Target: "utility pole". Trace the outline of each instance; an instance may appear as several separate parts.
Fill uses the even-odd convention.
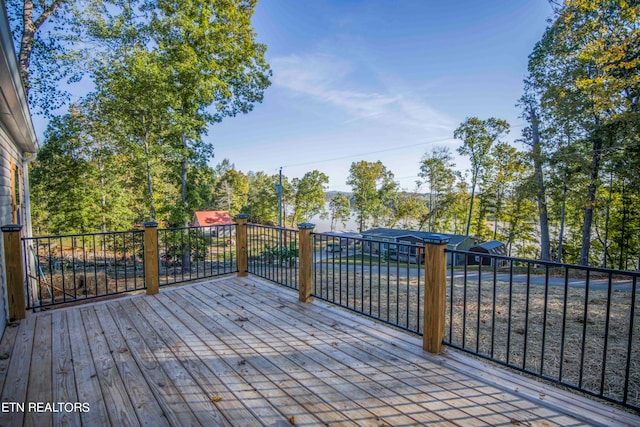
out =
[[[282,179],[282,167],[280,167],[279,174],[279,183],[277,187],[278,195],[278,224],[281,229],[282,227],[282,200],[283,196]]]
[[[275,186],[278,194],[278,216],[279,238],[279,247],[282,248],[282,228],[283,224],[282,217],[282,211],[283,209],[282,204],[283,196],[282,198],[283,193],[282,182],[282,167],[280,167],[279,174],[279,183]]]

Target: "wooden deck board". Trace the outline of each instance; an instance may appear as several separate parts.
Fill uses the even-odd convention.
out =
[[[156,296],[140,295],[28,315],[17,327],[8,328],[0,344],[0,386],[2,402],[85,402],[91,409],[85,413],[0,411],[0,426],[31,425],[136,425],[305,426],[328,425],[352,426],[475,425],[640,425],[640,417],[634,416],[452,352],[439,357],[423,353],[418,338],[318,301],[307,305],[297,301],[297,293],[254,278],[228,278],[164,289]]]
[[[28,387],[26,401],[38,403],[49,402],[54,402],[52,393],[53,391],[51,362],[52,356],[52,315],[48,313],[37,318],[33,344],[33,351],[31,355],[31,367],[28,377]],[[26,411],[25,415],[24,424],[28,426],[51,425],[53,412],[35,410],[37,411]]]
[[[20,322],[13,349],[10,355],[10,362],[7,370],[6,379],[2,391],[2,403],[14,404],[25,403],[27,394],[28,382],[33,345],[36,316],[29,316]],[[9,426],[22,425],[24,418],[24,411],[16,410],[0,411],[0,425]]]
[[[165,295],[161,297],[166,306],[179,307],[176,311],[180,318],[205,341],[214,358],[222,360],[224,364],[215,371],[220,379],[230,387],[235,393],[241,392],[241,400],[246,401],[252,405],[251,409],[261,421],[269,424],[282,422],[292,415],[311,425],[320,421],[311,414],[308,414],[296,401],[288,396],[261,371],[255,367],[253,363],[247,362],[247,359],[253,359],[255,363],[261,364],[261,356],[252,351],[246,351],[233,347],[240,342],[237,338],[215,324],[201,320],[196,314],[200,313],[198,309],[187,301],[180,300],[180,295],[174,293],[169,296]],[[221,395],[222,400],[228,397]]]
[[[198,314],[197,321],[212,332],[216,332],[219,339],[217,345],[220,350],[220,354],[230,357],[232,365],[238,366],[243,376],[253,378],[252,382],[259,394],[271,401],[285,418],[292,416],[301,422],[311,424],[324,422],[318,417],[327,414],[327,407],[315,406],[316,411],[309,411],[304,405],[313,405],[317,402],[308,401],[304,396],[293,396],[285,391],[286,386],[302,390],[304,386],[294,380],[282,369],[257,349],[243,341],[245,337],[236,333],[229,325],[230,319],[228,310],[224,315],[215,312],[213,318],[206,315],[207,309],[198,298],[184,299],[182,294],[175,294],[171,296],[176,298],[176,302]]]
[[[333,371],[329,365],[318,362],[318,355],[313,353],[307,344],[303,343],[303,349],[292,347],[288,343],[293,340],[285,335],[274,333],[282,330],[265,329],[258,327],[256,320],[245,316],[252,316],[242,309],[234,310],[227,298],[225,309],[231,310],[232,318],[238,319],[244,318],[249,320],[241,322],[241,326],[229,324],[232,333],[239,333],[238,328],[253,335],[249,342],[254,348],[259,347],[275,355],[291,376],[300,380],[312,395],[320,397],[324,403],[330,407],[332,412],[345,414],[356,423],[360,421],[376,417],[391,424],[390,425],[417,422],[393,407],[379,400],[373,395],[351,386],[345,381],[341,379],[341,373]],[[193,296],[205,302],[211,301],[211,294],[203,294],[201,298],[196,292]],[[364,399],[369,405],[357,404]],[[384,414],[374,408],[384,408]],[[276,342],[281,345],[274,345],[269,342]],[[348,386],[339,390],[342,385]],[[272,340],[273,336],[279,340]],[[260,336],[267,337],[261,340]],[[322,420],[327,423],[331,420]]]
[[[167,406],[162,408],[165,412],[170,411],[176,414],[177,423],[181,425],[225,425],[225,421],[209,398],[166,345],[159,335],[162,331],[156,332],[149,324],[144,315],[131,304],[131,300],[126,300],[121,303],[117,302],[109,305],[113,316],[120,329],[128,332],[127,339],[128,347],[134,351],[134,357],[138,360],[148,360],[154,369],[143,371],[148,383],[154,382],[160,385],[157,389],[158,393],[157,397],[159,402],[169,402]]]
[[[19,328],[19,322],[14,322],[7,325],[5,329],[4,336],[0,344],[0,390],[3,389],[7,377],[8,369],[11,359],[10,357],[14,347]]]
[[[139,322],[131,321],[127,312],[117,308],[116,302],[108,306],[111,315],[119,330],[124,332],[123,337],[126,343],[126,347],[131,354],[132,359],[136,361],[142,375],[156,399],[162,411],[163,416],[167,418],[170,424],[187,425],[197,425],[198,421],[191,408],[183,399],[180,389],[184,384],[182,376],[183,372],[178,372],[179,364],[174,360],[169,362],[173,366],[163,367],[162,355],[156,356],[154,350],[160,349],[159,339],[155,333],[151,331],[152,337],[143,337],[148,331],[144,324],[145,319],[135,319]],[[193,405],[198,406],[203,399],[193,398]],[[154,343],[149,346],[147,339]]]
[[[73,361],[72,365],[76,382],[76,387],[78,402],[87,404],[87,408],[83,408],[80,412],[80,417],[83,425],[88,426],[97,426],[109,424],[109,417],[105,403],[109,403],[108,399],[103,397],[100,387],[100,383],[89,345],[88,338],[83,322],[80,310],[68,310],[63,312],[67,314],[67,325],[69,329],[71,350],[73,357]]]
[[[198,352],[191,349],[185,340],[184,334],[189,332],[174,315],[155,299],[132,299],[131,302],[163,336],[165,341],[177,359],[181,361],[185,368],[199,384],[210,403],[212,397],[218,395],[229,395],[233,392],[218,379],[214,372],[205,363],[201,363]],[[216,407],[220,408],[220,417],[226,417],[219,420],[220,425],[230,424],[229,420],[234,420],[236,425],[255,425],[259,423],[255,416],[236,399],[223,399],[215,403]],[[173,325],[169,329],[168,324]]]
[[[417,421],[424,422],[434,422],[443,418],[450,419],[455,411],[459,417],[464,417],[464,413],[457,412],[458,409],[475,406],[475,402],[465,402],[461,395],[454,394],[449,386],[447,390],[441,387],[434,387],[433,382],[436,376],[439,383],[459,385],[458,381],[443,381],[438,365],[432,364],[424,367],[424,359],[401,360],[392,349],[383,349],[373,346],[361,345],[363,338],[362,334],[356,335],[343,330],[334,321],[329,325],[313,329],[313,336],[306,336],[294,328],[286,329],[297,335],[302,340],[312,340],[316,346],[332,349],[330,353],[352,368],[357,370],[358,376],[351,375],[348,382],[360,382],[368,378],[376,378],[376,383],[367,386],[379,397],[399,408],[408,403],[424,408]],[[273,317],[268,313],[260,313],[260,318],[271,318],[278,326],[271,333],[277,335],[282,329],[282,324],[295,325],[297,317],[286,314],[286,310],[276,310],[281,306],[288,308],[278,301],[259,299],[260,303],[251,309],[252,312],[263,310],[265,306],[272,308]],[[510,407],[511,417],[502,421],[536,419],[535,415],[524,412],[515,407]],[[431,408],[424,402],[425,396],[434,395],[439,392],[438,407]],[[231,289],[223,287],[218,295],[226,294],[225,301],[230,301],[235,298]],[[310,321],[323,320],[321,316],[310,314],[307,309],[306,318]],[[253,302],[239,295],[239,304],[253,305]],[[198,288],[212,297],[213,292],[211,287],[205,288]],[[403,395],[398,397],[397,388],[403,388]],[[430,410],[435,413],[428,419],[424,419]],[[468,390],[469,380],[462,390]],[[455,405],[446,402],[455,400]],[[390,365],[387,361],[396,362]],[[383,370],[377,369],[381,365]]]
[[[67,322],[67,312],[63,311],[52,311],[52,340],[51,344],[52,358],[53,395],[52,402],[78,402],[75,377],[73,366],[73,360],[69,334],[69,326]],[[63,411],[53,412],[53,425],[60,426],[81,426],[81,413],[74,411]]]
[[[127,391],[128,387],[125,387],[126,377],[122,378],[106,341],[105,334],[92,307],[83,307],[80,311],[87,338],[100,387],[99,391],[108,411],[109,420],[111,425],[134,426],[140,425],[132,402]],[[96,396],[96,400],[100,400],[101,396]],[[133,388],[132,392],[137,391]]]
[[[236,303],[236,310],[232,309],[236,297],[227,289],[225,300],[225,309],[233,310],[233,316],[243,316],[243,306],[251,307],[248,311],[252,313],[261,312],[245,323],[247,327],[256,326],[261,329],[257,334],[269,337],[277,337],[279,342],[286,343],[288,356],[307,371],[315,373],[316,377],[339,390],[335,395],[339,402],[355,403],[368,410],[381,420],[390,424],[425,423],[443,420],[439,417],[432,415],[425,409],[411,416],[402,411],[402,406],[411,403],[406,397],[376,387],[382,372],[371,372],[369,376],[359,374],[355,369],[359,365],[365,366],[360,360],[351,358],[341,351],[339,346],[333,344],[339,341],[322,342],[316,337],[322,332],[315,329],[305,332],[300,332],[301,336],[296,337],[293,332],[298,331],[293,327],[282,328],[283,321],[264,309],[264,307],[275,307],[262,303],[263,308],[254,306],[251,300],[240,300]],[[217,293],[209,288],[200,287],[196,290],[203,293],[202,301],[211,301],[221,298],[224,292]],[[317,393],[326,399],[327,393]],[[375,383],[369,378],[375,378]],[[340,340],[339,336],[333,339]]]
[[[98,322],[102,327],[107,344],[114,361],[139,421],[143,425],[155,425],[160,426],[173,424],[178,425],[182,420],[179,416],[180,412],[173,412],[175,394],[172,385],[159,371],[159,367],[156,360],[151,356],[140,351],[140,344],[129,330],[120,329],[109,310],[107,305],[101,304],[93,307]],[[158,399],[159,396],[170,397],[168,400]],[[161,392],[164,387],[170,388],[169,392]]]

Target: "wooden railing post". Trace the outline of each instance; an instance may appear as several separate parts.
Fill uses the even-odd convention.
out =
[[[425,280],[423,328],[423,349],[429,352],[438,354],[442,352],[445,329],[446,295],[446,258],[445,249],[449,241],[448,237],[435,235],[433,239],[425,239]]]
[[[22,226],[20,225],[11,224],[0,227],[3,233],[5,267],[8,299],[9,317],[10,321],[22,319],[26,318],[26,312],[23,263],[21,239],[20,233]]]
[[[311,302],[314,284],[313,277],[313,266],[314,260],[313,239],[311,235],[315,225],[310,223],[303,223],[298,225],[299,233],[299,301],[304,302]]]
[[[247,224],[248,220],[248,215],[244,214],[239,214],[234,217],[236,224],[236,252],[238,272],[238,276],[243,277],[248,275],[248,256],[247,252],[248,242]]]
[[[144,222],[144,269],[145,273],[146,295],[156,295],[159,291],[159,267],[158,234],[157,228],[158,224],[155,222]]]

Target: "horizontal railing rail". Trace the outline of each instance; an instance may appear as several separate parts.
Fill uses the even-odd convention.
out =
[[[422,335],[422,302],[424,290],[424,245],[420,246],[402,243],[394,243],[351,237],[341,237],[331,234],[313,233],[315,254],[314,267],[314,296],[361,314],[406,330]]]
[[[447,307],[445,344],[526,373],[638,410],[640,406],[640,368],[636,365],[640,357],[640,311],[638,307],[637,289],[640,273],[522,259],[503,256],[451,250],[447,251],[457,262],[448,267]]]
[[[188,227],[158,229],[159,277],[159,285],[162,286],[224,275],[237,272],[237,259],[235,245],[236,224],[214,226]]]
[[[133,230],[121,232],[113,232],[34,237],[22,239],[24,263],[27,281],[27,308],[33,309],[145,289],[145,282],[143,256],[143,231]]]
[[[248,239],[247,250],[248,272],[271,281],[296,290],[299,288],[299,232],[295,230],[255,224],[247,224],[247,233]]]

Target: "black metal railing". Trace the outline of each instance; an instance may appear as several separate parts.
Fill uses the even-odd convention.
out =
[[[512,368],[640,411],[640,312],[638,292],[640,273],[529,260],[474,252],[447,250],[446,317],[445,344]],[[332,234],[312,233],[314,296],[358,313],[422,336],[425,277],[425,245],[389,242]],[[27,308],[32,309],[145,289],[144,258],[144,231],[135,231],[24,238],[22,254],[27,276]],[[235,238],[236,224],[223,226],[158,229],[159,283],[165,285],[238,272]],[[299,234],[297,230],[252,224],[247,224],[247,272],[293,289],[299,289]]]
[[[339,237],[334,234],[313,234],[315,252],[314,273],[315,282],[314,296],[369,317],[415,333],[422,334],[422,303],[424,288],[424,268],[422,264],[424,257],[424,247],[401,243],[391,243],[352,237]]]
[[[159,275],[160,286],[219,276],[237,272],[237,261],[235,243],[236,224],[196,227],[187,227],[158,229]]]
[[[447,294],[446,344],[518,370],[636,409],[640,409],[640,315],[637,296],[639,273],[553,263],[460,251],[447,251],[460,261],[458,267],[449,266]]]
[[[255,275],[293,289],[298,289],[299,259],[299,248],[298,231],[289,229],[253,224],[247,224],[248,248],[247,246],[248,272]]]
[[[27,276],[27,308],[32,309],[145,289],[143,254],[143,231],[133,231],[22,238],[24,264]]]

